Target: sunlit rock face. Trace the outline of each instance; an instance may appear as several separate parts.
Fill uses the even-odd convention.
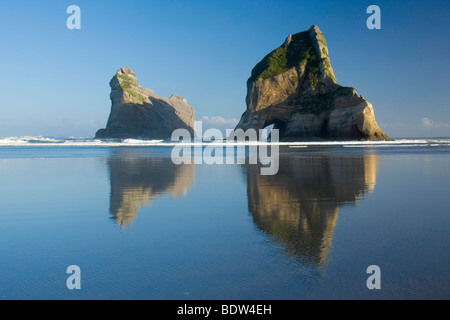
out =
[[[389,140],[388,136],[379,127],[376,121],[372,104],[359,95],[354,88],[339,86],[330,59],[327,44],[323,34],[317,26],[312,26],[309,30],[293,35],[289,35],[282,45],[270,53],[260,62],[255,66],[247,83],[247,108],[236,128],[245,130],[252,129],[259,130],[271,125],[280,130],[280,140]]]
[[[188,104],[186,99],[175,94],[168,98],[160,97],[151,90],[141,87],[138,83],[135,73],[129,68],[120,68],[110,82],[111,91],[110,96],[112,104],[110,113],[106,128],[98,130],[96,134],[96,139],[117,138],[136,138],[165,140],[170,139],[174,130],[179,129],[185,129],[189,131],[193,137],[194,131],[195,113],[193,107]]]
[[[276,176],[260,176],[259,165],[246,165],[248,201],[249,210],[256,226],[287,247],[290,253],[304,262],[319,266],[327,262],[337,221],[340,208],[347,205],[354,205],[363,197],[374,190],[376,183],[376,172],[379,159],[375,156],[342,157],[315,156],[280,158],[280,170]]]
[[[120,157],[116,158],[112,157],[108,161],[111,188],[110,203],[110,212],[113,218],[118,225],[125,226],[132,224],[135,220],[141,208],[151,206],[152,201],[156,200],[160,196],[166,194],[171,195],[173,199],[186,195],[190,187],[194,185],[195,181],[195,165],[174,165],[169,158],[128,158]]]

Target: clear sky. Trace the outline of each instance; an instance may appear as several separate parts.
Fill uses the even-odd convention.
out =
[[[86,0],[22,1],[0,2],[0,60],[1,64],[0,89],[0,137],[18,136],[93,137],[96,130],[105,126],[110,109],[109,81],[119,68],[126,66],[134,69],[140,84],[166,97],[176,93],[186,98],[195,109],[197,120],[203,119],[211,126],[233,126],[245,110],[246,82],[254,66],[268,53],[283,43],[288,34],[302,32],[316,23],[325,35],[329,48],[332,65],[340,84],[353,87],[374,105],[377,122],[391,137],[450,136],[450,79],[450,0],[419,1],[345,0],[337,1],[229,0],[199,1]],[[373,3],[381,8],[382,30],[368,30],[366,8]],[[81,30],[70,30],[66,27],[67,7],[73,3],[81,8]]]

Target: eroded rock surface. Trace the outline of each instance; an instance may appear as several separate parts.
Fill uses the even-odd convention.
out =
[[[120,68],[110,82],[111,92],[110,96],[112,103],[110,115],[105,129],[100,129],[96,134],[96,138],[100,139],[109,138],[132,138],[155,139],[170,139],[173,131],[180,128],[189,130],[192,136],[194,135],[194,126],[195,116],[194,109],[188,104],[186,99],[175,94],[168,98],[160,97],[151,90],[141,87],[138,83],[135,73],[129,68]]]
[[[372,104],[359,95],[354,88],[339,85],[330,61],[327,44],[324,35],[317,26],[312,26],[309,30],[293,35],[289,35],[283,44],[269,54],[255,66],[247,83],[248,90],[246,100],[247,108],[236,128],[246,130],[251,128],[258,130],[273,124],[275,128],[280,129],[280,140],[305,140],[314,139],[337,140],[389,140],[389,136],[377,125]]]

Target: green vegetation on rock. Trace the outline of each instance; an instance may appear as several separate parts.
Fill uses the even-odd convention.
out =
[[[129,89],[134,86],[135,87],[139,86],[138,85],[137,83],[128,77],[124,75],[118,75],[118,76],[121,80],[120,84],[123,89]]]
[[[145,100],[146,99],[139,94],[130,89],[134,88],[133,87],[137,89],[139,86],[137,83],[128,77],[124,75],[118,75],[121,81],[120,80],[120,85],[123,90],[124,91],[137,100],[142,104]]]
[[[332,71],[332,68],[330,63],[329,60],[325,60],[326,70],[328,75],[337,83],[337,80]]]
[[[298,84],[299,80],[298,76],[296,74],[292,74],[294,75],[289,76],[289,80],[293,82],[294,84]]]
[[[327,42],[326,42],[324,34],[321,32],[319,32],[320,37],[318,37],[318,41],[322,43],[322,45],[326,46],[327,48]]]
[[[252,74],[249,81],[254,81],[258,79],[264,80],[283,73],[293,67],[299,66],[304,67],[309,63],[313,63],[317,58],[312,45],[308,32],[303,32],[292,36],[292,40],[286,45],[282,45],[270,53],[260,62],[256,65],[252,71]]]
[[[316,90],[317,88],[318,82],[319,70],[317,67],[313,67],[312,69],[311,67],[309,74],[308,73],[308,78],[311,84],[313,89]]]

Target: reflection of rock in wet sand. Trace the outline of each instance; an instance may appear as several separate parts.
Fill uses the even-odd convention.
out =
[[[253,220],[258,227],[286,245],[290,252],[304,261],[316,265],[323,265],[327,260],[340,207],[346,204],[353,204],[368,192],[373,191],[376,183],[377,156],[346,157],[313,156],[309,157],[292,157],[280,159],[280,170],[276,176],[261,176],[257,165],[247,166],[249,210],[253,216]]]
[[[129,225],[136,219],[137,213],[141,207],[149,206],[151,201],[155,200],[160,195],[165,194],[169,194],[174,198],[185,195],[190,187],[195,183],[195,165],[182,165],[178,166],[172,163],[171,158],[119,158],[110,158],[108,161],[111,188],[110,211],[117,224],[122,225]]]

